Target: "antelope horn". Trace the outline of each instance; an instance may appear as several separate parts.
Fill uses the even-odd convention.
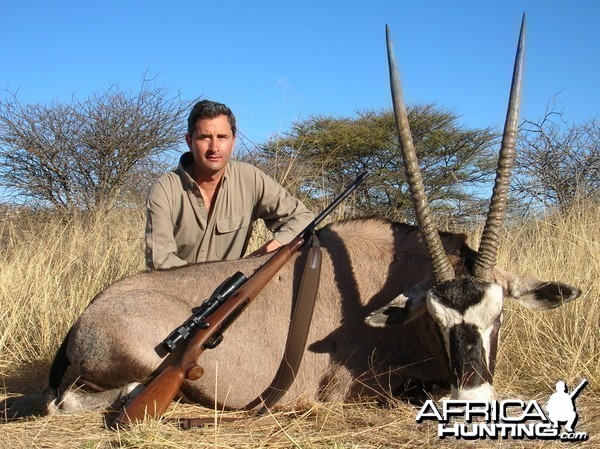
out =
[[[525,14],[523,14],[513,73],[508,107],[497,168],[495,182],[488,213],[479,248],[479,253],[473,269],[473,277],[482,280],[488,280],[490,271],[496,264],[499,242],[499,233],[506,214],[508,195],[511,173],[514,164],[516,140],[517,136],[524,60],[525,30]]]
[[[432,263],[434,276],[437,283],[449,281],[455,278],[454,269],[447,258],[436,227],[434,223],[431,210],[426,196],[423,182],[409,125],[406,108],[404,104],[398,71],[393,51],[392,43],[388,26],[386,24],[386,37],[391,90],[394,111],[399,141],[403,157],[403,162],[418,225],[423,236],[428,253]]]

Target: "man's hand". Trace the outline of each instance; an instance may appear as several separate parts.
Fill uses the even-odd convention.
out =
[[[270,252],[274,251],[283,246],[280,242],[275,239],[272,239],[266,243],[261,247],[247,256],[248,257],[252,257],[264,255]]]

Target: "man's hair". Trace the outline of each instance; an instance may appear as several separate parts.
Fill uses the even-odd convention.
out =
[[[190,136],[193,135],[196,123],[199,119],[212,119],[224,114],[228,119],[231,127],[233,136],[236,137],[236,120],[232,111],[224,104],[208,100],[201,100],[194,105],[188,117],[188,122],[187,131]]]

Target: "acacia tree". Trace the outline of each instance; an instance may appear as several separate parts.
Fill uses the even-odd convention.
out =
[[[521,131],[519,155],[515,168],[516,178],[514,183],[516,192],[523,198],[546,207],[556,207],[564,211],[575,203],[583,199],[597,201],[600,197],[600,125],[595,119],[579,124],[568,126],[560,120],[560,113],[550,112],[539,122],[526,122]]]
[[[387,110],[358,112],[356,118],[341,118],[318,116],[296,123],[288,134],[277,136],[262,147],[262,163],[273,173],[287,173],[287,178],[303,186],[313,186],[308,195],[314,198],[339,192],[344,185],[362,171],[368,170],[373,174],[366,185],[361,186],[362,194],[355,195],[359,212],[404,219],[412,217],[412,207],[402,165],[393,113]],[[479,208],[480,200],[477,194],[479,187],[488,182],[497,153],[495,133],[490,129],[467,129],[457,124],[458,116],[451,112],[429,104],[409,108],[409,121],[427,192],[433,208],[455,216],[471,214]]]
[[[164,170],[161,157],[179,144],[184,132],[184,115],[190,103],[182,101],[178,95],[170,95],[167,89],[154,87],[144,80],[139,91],[124,91],[115,86],[103,93],[93,94],[83,101],[73,97],[69,103],[53,102],[46,104],[24,104],[13,94],[6,93],[0,100],[0,185],[22,197],[65,210],[109,211],[119,202],[139,202],[132,194],[143,192],[155,176],[157,170]]]

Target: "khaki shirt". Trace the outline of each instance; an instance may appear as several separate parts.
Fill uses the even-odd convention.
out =
[[[192,153],[182,155],[178,168],[160,177],[151,187],[147,201],[146,248],[146,262],[149,269],[164,269],[197,262],[238,259],[245,254],[255,221],[260,218],[274,234],[274,238],[283,244],[287,244],[312,221],[313,215],[301,202],[291,195],[276,182],[257,168],[242,162],[231,160],[226,167],[212,212],[209,219],[198,185],[185,170],[186,166],[192,163]]]

